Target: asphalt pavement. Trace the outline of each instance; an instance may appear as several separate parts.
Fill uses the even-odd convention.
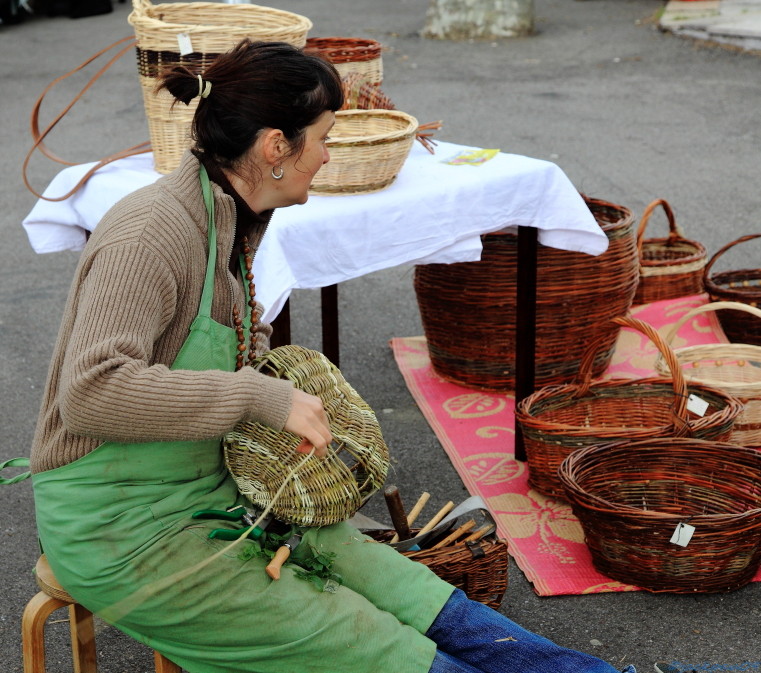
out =
[[[686,236],[702,241],[711,255],[727,242],[761,229],[760,154],[761,62],[752,42],[726,44],[676,30],[666,10],[707,3],[652,0],[535,0],[535,35],[498,41],[448,42],[420,38],[428,0],[278,0],[270,5],[309,16],[315,24],[310,35],[369,37],[385,44],[383,88],[399,108],[425,122],[444,119],[439,139],[555,161],[584,194],[627,206],[638,216],[653,198],[668,199]],[[76,253],[34,254],[20,224],[36,201],[21,181],[21,165],[31,142],[27,123],[34,101],[48,83],[102,47],[133,32],[127,21],[130,5],[117,3],[112,13],[80,19],[40,16],[0,29],[1,137],[0,348],[2,399],[0,459],[27,455],[61,311],[77,259]],[[619,667],[633,662],[641,672],[653,670],[653,661],[678,661],[702,671],[761,670],[761,583],[727,594],[668,595],[637,592],[539,598],[513,563],[502,611],[517,622],[564,645],[592,652]],[[427,489],[434,506],[468,495],[436,438],[409,395],[387,344],[390,337],[422,334],[410,267],[396,267],[344,283],[339,289],[342,372],[378,413],[394,457],[391,480],[409,501]],[[48,144],[54,152],[75,163],[88,161],[148,138],[134,60],[128,56],[117,63],[68,115]],[[0,671],[21,672],[21,610],[37,589],[31,572],[38,555],[30,481],[0,488],[1,532]],[[102,673],[153,671],[149,650],[99,623],[98,646]],[[318,292],[303,289],[292,296],[294,342],[320,348]],[[72,670],[63,613],[49,628],[48,671],[58,673]],[[48,121],[85,82],[78,74],[51,95],[42,112]],[[61,167],[39,156],[30,164],[30,181],[42,190]],[[739,246],[729,263],[738,268],[758,267],[759,246]],[[364,512],[385,519],[382,498],[373,498]],[[467,316],[453,316],[453,324],[467,339]]]

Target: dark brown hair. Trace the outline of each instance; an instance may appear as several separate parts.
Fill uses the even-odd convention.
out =
[[[245,39],[230,51],[217,57],[201,75],[204,82],[211,82],[211,90],[207,98],[201,98],[193,120],[192,133],[196,149],[223,167],[234,168],[241,157],[253,144],[262,129],[275,128],[282,130],[291,147],[291,154],[298,154],[303,146],[305,128],[315,122],[323,112],[339,110],[344,102],[340,76],[332,65],[317,55],[306,53],[287,43],[275,42],[255,42]],[[162,75],[157,89],[165,88],[178,100],[188,105],[199,93],[198,75],[183,66],[177,66]]]

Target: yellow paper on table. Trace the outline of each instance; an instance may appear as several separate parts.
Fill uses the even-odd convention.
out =
[[[449,165],[463,165],[478,166],[491,159],[499,153],[500,149],[475,149],[471,150],[466,150],[459,153],[442,162]]]

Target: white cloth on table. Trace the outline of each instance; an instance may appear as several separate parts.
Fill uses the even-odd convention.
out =
[[[480,234],[525,226],[537,227],[539,242],[546,246],[598,256],[607,249],[608,241],[586,204],[563,171],[555,163],[501,152],[481,165],[450,165],[445,162],[458,153],[476,148],[439,141],[433,156],[416,142],[394,184],[380,192],[347,196],[311,196],[306,204],[276,210],[253,263],[258,299],[266,308],[264,320],[272,320],[278,314],[293,289],[325,287],[378,270],[404,264],[461,262],[479,260],[481,252]],[[92,231],[109,208],[125,195],[162,177],[154,169],[150,152],[114,162],[97,171],[79,191],[61,203],[40,199],[23,222],[33,249],[39,253],[83,249],[86,231]],[[53,180],[43,195],[51,197],[66,193],[93,164],[85,164],[63,169]]]

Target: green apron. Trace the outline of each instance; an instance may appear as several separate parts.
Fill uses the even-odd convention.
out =
[[[344,578],[335,592],[320,591],[313,583],[298,578],[293,566],[287,564],[277,582],[266,576],[266,559],[246,553],[246,546],[259,544],[248,539],[237,544],[208,538],[209,530],[231,524],[190,518],[199,509],[222,509],[245,501],[225,467],[219,439],[193,442],[106,443],[71,464],[32,475],[39,538],[58,580],[76,600],[125,633],[159,651],[191,673],[360,673],[364,671],[427,673],[435,653],[435,644],[423,635],[454,589],[421,564],[412,562],[388,546],[372,542],[347,523],[309,529],[290,560],[297,564],[317,550],[336,554],[332,569]],[[236,331],[210,319],[216,259],[216,238],[211,187],[202,167],[201,182],[208,215],[209,258],[199,312],[172,368],[235,370]]]

